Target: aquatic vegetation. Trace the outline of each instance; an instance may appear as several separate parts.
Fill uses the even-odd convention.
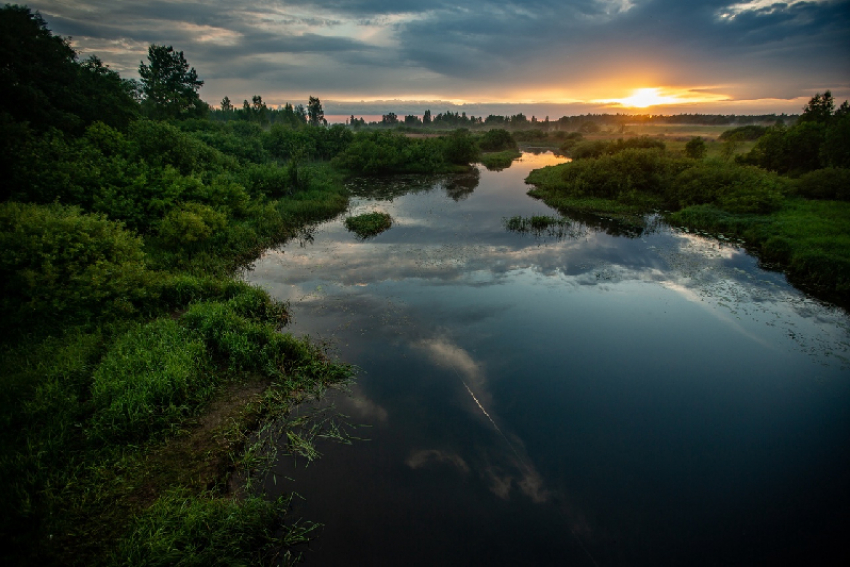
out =
[[[361,238],[367,238],[381,233],[389,229],[392,225],[392,219],[390,215],[386,213],[376,211],[346,218],[344,224],[348,230],[355,233]]]

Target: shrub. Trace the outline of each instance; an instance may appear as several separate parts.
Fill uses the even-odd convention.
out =
[[[787,187],[786,182],[778,176],[753,167],[744,167],[717,162],[713,162],[688,168],[677,175],[672,183],[669,201],[678,208],[701,204],[714,204],[729,212],[736,213],[766,213],[776,210],[781,206],[783,194]]]
[[[110,221],[99,215],[84,215],[78,208],[55,205],[44,206],[7,202],[0,205],[0,310],[14,321],[23,323],[34,318],[83,320],[101,316],[132,312],[134,302],[145,297],[150,277],[146,270],[141,239],[126,230],[121,223]]]
[[[695,137],[688,141],[685,147],[685,155],[690,158],[695,159],[702,159],[705,155],[707,150],[704,139],[700,137]]]
[[[486,151],[498,151],[514,149],[518,146],[511,133],[503,129],[492,129],[482,135],[478,142],[480,149]]]
[[[795,184],[796,194],[809,199],[821,199],[850,201],[850,169],[842,168],[826,168],[807,173],[800,177]]]

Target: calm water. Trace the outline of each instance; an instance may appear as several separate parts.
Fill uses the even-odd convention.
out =
[[[620,234],[614,224],[575,222],[565,234],[533,236],[506,232],[502,217],[553,213],[528,195],[523,179],[531,169],[557,162],[555,156],[526,154],[508,170],[445,178],[403,178],[355,183],[351,215],[378,209],[393,215],[395,227],[365,242],[344,229],[341,218],[321,225],[299,240],[265,254],[246,278],[292,304],[293,332],[329,342],[338,357],[362,369],[351,397],[333,396],[340,410],[365,427],[355,433],[369,440],[350,445],[319,444],[324,456],[308,466],[286,458],[277,469],[277,488],[302,494],[294,512],[327,525],[306,553],[306,565],[745,565],[826,559],[831,550],[847,561],[850,496],[850,320],[844,312],[824,306],[788,286],[782,275],[766,271],[734,244],[657,225],[642,234]]]

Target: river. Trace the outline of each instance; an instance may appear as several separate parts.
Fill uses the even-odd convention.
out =
[[[669,227],[656,218],[645,231],[622,231],[611,221],[573,221],[557,234],[516,233],[505,230],[504,217],[554,214],[547,206],[527,196],[524,179],[531,170],[563,160],[551,154],[526,153],[508,169],[467,175],[354,180],[350,214],[381,210],[394,217],[393,228],[366,241],[345,230],[342,217],[319,225],[278,249],[267,251],[244,278],[291,304],[292,332],[328,343],[337,357],[361,369],[350,394],[330,396],[365,440],[349,444],[319,443],[322,458],[309,464],[288,458],[278,463],[273,490],[298,491],[294,514],[325,523],[322,533],[305,551],[305,565],[615,565],[812,563],[835,549],[848,558],[843,542],[850,522],[850,323],[847,313],[809,297],[789,285],[782,274],[763,270],[737,243]]]

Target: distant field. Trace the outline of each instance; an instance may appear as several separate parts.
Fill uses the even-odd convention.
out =
[[[625,128],[625,134],[660,136],[685,137],[690,138],[696,136],[701,136],[707,139],[716,139],[722,132],[736,127],[738,125],[720,125],[664,124],[627,124]]]

